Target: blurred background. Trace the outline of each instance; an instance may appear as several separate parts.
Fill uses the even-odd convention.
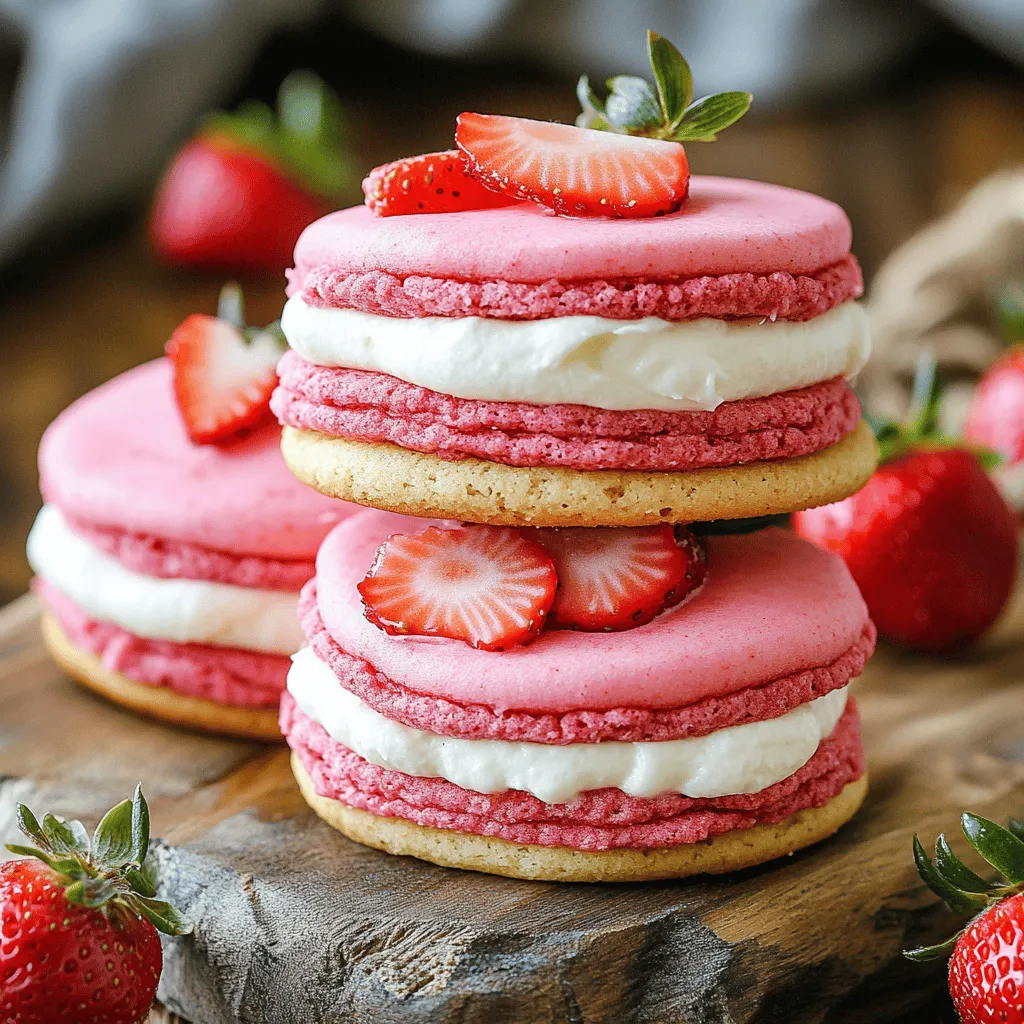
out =
[[[336,90],[344,111],[343,138],[352,171],[340,194],[359,202],[359,179],[374,165],[412,153],[451,148],[455,116],[467,108],[572,122],[579,109],[573,87],[583,71],[595,82],[616,73],[648,74],[644,32],[649,27],[672,39],[691,61],[698,93],[740,88],[756,94],[752,112],[714,143],[687,146],[694,172],[759,178],[820,193],[844,205],[854,224],[855,248],[867,276],[881,355],[864,388],[878,407],[898,407],[915,350],[927,343],[953,371],[968,380],[992,360],[1001,343],[989,311],[991,297],[1024,270],[1024,151],[1024,2],[1015,0],[435,0],[0,0],[0,328],[4,381],[0,415],[0,600],[12,599],[28,585],[23,543],[38,504],[34,453],[44,426],[74,398],[111,376],[160,352],[172,329],[191,311],[213,312],[223,274],[168,267],[155,258],[146,236],[147,213],[161,172],[207,112],[253,98],[273,103],[280,82],[295,68],[311,68]],[[274,319],[283,301],[283,275],[242,274],[253,323]],[[951,216],[914,241],[915,233],[945,213]]]

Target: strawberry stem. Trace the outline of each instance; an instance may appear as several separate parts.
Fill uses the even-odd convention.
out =
[[[91,838],[78,820],[67,821],[52,814],[45,815],[41,823],[26,805],[18,803],[16,814],[19,828],[36,846],[7,844],[6,849],[15,855],[41,860],[59,877],[68,902],[90,908],[121,907],[146,918],[159,930],[171,935],[183,935],[192,931],[192,925],[170,904],[154,899],[157,889],[156,863],[149,849],[150,818],[148,806],[140,784],[131,799],[121,802],[105,814]]]

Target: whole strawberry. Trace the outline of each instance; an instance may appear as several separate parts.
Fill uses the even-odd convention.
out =
[[[354,180],[341,141],[340,114],[336,98],[318,78],[298,71],[282,83],[276,114],[262,103],[248,102],[233,115],[215,114],[177,154],[158,185],[150,223],[150,239],[157,254],[167,263],[237,272],[248,271],[279,273],[290,265],[295,242],[305,226],[336,207],[351,191]]]
[[[192,928],[168,903],[156,899],[155,864],[149,856],[149,811],[140,786],[132,799],[123,801],[106,814],[91,839],[81,823],[46,814],[41,823],[25,805],[18,805],[19,826],[39,847],[8,845],[8,850],[25,858],[0,864],[0,1021],[21,1024],[136,1024],[145,1019],[153,1002],[162,966],[162,954],[158,931],[173,935],[187,934]]]
[[[942,944],[905,951],[904,955],[913,960],[929,960],[950,954],[949,987],[954,1006],[963,1024],[1024,1024],[1024,839],[1024,823],[1011,818],[1008,829],[974,814],[964,813],[960,824],[970,845],[1004,877],[992,882],[975,873],[953,853],[943,834],[936,841],[934,862],[926,853],[917,835],[914,839],[914,857],[923,880],[956,913],[977,912],[966,928]]]
[[[1007,602],[1013,584],[1017,560],[1017,519],[987,474],[978,454],[934,434],[934,409],[937,399],[933,363],[923,365],[917,386],[920,411],[905,427],[886,425],[878,432],[883,463],[862,490],[838,503],[794,514],[792,527],[801,536],[844,557],[880,632],[911,647],[938,651],[952,649],[977,639],[991,626]]]

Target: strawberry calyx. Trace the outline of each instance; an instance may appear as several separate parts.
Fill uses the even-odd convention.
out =
[[[654,89],[645,78],[627,75],[614,76],[606,81],[608,96],[603,100],[596,95],[586,74],[580,77],[576,92],[583,110],[576,120],[578,127],[676,142],[715,141],[718,132],[733,124],[746,113],[752,103],[752,94],[739,90],[708,95],[693,101],[693,79],[691,69],[680,51],[668,40],[649,29],[647,35],[648,54],[655,81]]]
[[[993,906],[1010,897],[1024,892],[1024,820],[1009,818],[1007,828],[981,816],[966,812],[961,815],[961,828],[969,844],[1001,877],[995,880],[986,879],[967,866],[951,849],[943,833],[936,839],[934,859],[928,856],[918,835],[914,835],[913,850],[916,864],[923,881],[954,913],[973,913],[972,921]],[[903,951],[904,957],[916,961],[928,961],[949,955],[965,930],[970,927],[969,923],[943,943]]]
[[[17,822],[22,833],[36,845],[7,844],[6,849],[13,854],[41,861],[55,874],[69,903],[92,909],[118,907],[150,921],[157,930],[169,935],[183,935],[192,932],[192,924],[169,903],[157,899],[157,866],[150,849],[150,818],[148,806],[139,783],[132,799],[126,799],[106,813],[91,836],[79,820],[67,820],[48,812],[40,822],[26,804],[17,804]]]
[[[257,155],[315,195],[330,203],[342,200],[351,192],[356,176],[344,143],[345,129],[343,112],[336,94],[318,76],[308,71],[294,71],[286,77],[279,88],[275,109],[260,101],[246,99],[233,113],[217,112],[208,116],[200,128],[200,136],[216,146],[234,147]]]
[[[287,341],[281,327],[280,318],[264,326],[254,326],[247,323],[243,288],[236,282],[230,281],[223,285],[218,296],[216,319],[224,321],[236,329],[247,344],[253,344],[269,337],[277,346],[281,355],[287,350]]]
[[[991,449],[967,443],[963,438],[954,437],[940,431],[938,427],[938,412],[942,394],[942,383],[935,358],[930,352],[924,351],[917,359],[910,406],[907,418],[901,422],[865,414],[865,419],[874,433],[879,448],[879,464],[891,462],[913,450],[937,450],[958,448],[970,450],[985,469],[992,469],[1003,461],[1000,455]]]

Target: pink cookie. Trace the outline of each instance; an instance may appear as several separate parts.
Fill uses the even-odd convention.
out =
[[[346,505],[319,495],[294,480],[279,454],[280,430],[271,423],[225,446],[196,446],[189,440],[173,395],[170,364],[161,358],[124,373],[79,399],[61,414],[45,432],[39,451],[40,487],[45,500],[58,506],[69,519],[100,527],[201,547],[232,555],[309,562],[329,529],[345,516]]]
[[[319,367],[288,351],[280,363],[281,382],[271,402],[280,422],[292,427],[369,442],[387,442],[454,461],[468,456],[517,467],[557,466],[582,470],[688,470],[802,456],[820,451],[844,438],[857,424],[861,407],[849,386],[841,377],[784,394],[724,403],[712,412],[610,411],[575,405],[535,405],[467,400],[440,394],[380,373]]]
[[[298,241],[288,294],[318,291],[326,302],[332,292],[323,282],[380,271],[400,280],[412,277],[475,283],[492,282],[545,285],[551,282],[621,282],[628,280],[665,283],[734,274],[812,276],[847,259],[850,251],[851,227],[841,207],[814,195],[768,184],[737,179],[693,176],[688,201],[679,212],[660,218],[629,220],[558,217],[528,202],[495,209],[458,213],[380,218],[361,206],[328,215],[307,228]]]
[[[339,683],[376,711],[413,728],[456,737],[565,745],[574,743],[659,741],[706,735],[723,728],[778,717],[841,686],[860,675],[875,646],[876,629],[869,619],[858,640],[832,663],[786,675],[757,686],[721,696],[711,696],[678,708],[617,707],[605,710],[573,710],[562,713],[509,710],[499,713],[485,704],[463,704],[444,698],[421,694],[394,682],[366,661],[345,652],[326,630],[317,606],[315,580],[303,589],[299,604],[300,620],[312,650],[333,669]]]
[[[38,574],[37,588],[61,632],[47,637],[58,659],[85,683],[118,700],[118,678],[207,702],[194,725],[263,737],[271,733],[275,709],[300,632],[290,641],[287,629],[276,630],[272,647],[264,643],[264,626],[252,623],[252,650],[245,649],[247,615],[278,613],[291,623],[299,589],[313,574],[316,548],[330,529],[346,517],[350,507],[305,488],[288,471],[279,452],[280,428],[271,422],[224,446],[197,446],[189,440],[173,395],[170,363],[159,359],[121,375],[75,402],[46,430],[39,452],[40,486],[48,506],[28,550]],[[114,618],[100,622],[84,610],[95,600]],[[189,704],[167,712],[174,721],[193,721]],[[256,710],[260,717],[224,717],[230,709]],[[159,717],[169,704],[165,698],[145,710]],[[167,581],[198,581],[186,589],[167,589]],[[73,572],[61,571],[66,563],[79,567]],[[96,658],[76,658],[76,650]]]
[[[370,764],[336,741],[299,709],[288,692],[282,699],[281,728],[319,795],[379,816],[404,818],[419,825],[503,839],[510,842],[586,850],[649,849],[701,842],[710,837],[767,823],[779,822],[802,809],[823,807],[865,771],[856,703],[851,700],[835,729],[805,765],[788,778],[756,794],[699,800],[672,793],[648,799],[632,797],[617,789],[586,791],[567,804],[549,805],[520,790],[489,794],[471,792],[442,779],[413,777]]]
[[[603,712],[619,708],[674,709],[735,694],[810,670],[827,669],[863,642],[869,621],[866,606],[843,560],[777,527],[748,535],[709,538],[709,578],[698,594],[644,626],[616,634],[547,630],[534,643],[495,655],[456,641],[389,636],[366,620],[356,586],[373,563],[378,546],[391,534],[419,532],[430,522],[377,511],[363,511],[341,524],[325,539],[317,558],[317,606],[324,625],[337,646],[403,690],[465,706],[483,705],[499,715],[514,711],[560,716],[570,712]]]
[[[301,290],[293,284],[288,294],[299,294],[309,306],[345,308],[391,317],[470,316],[517,320],[579,315],[597,315],[611,319],[636,319],[649,316],[675,321],[707,317],[721,319],[756,317],[802,321],[821,315],[844,301],[860,297],[864,286],[859,264],[851,254],[835,263],[810,273],[794,274],[784,271],[695,276],[674,280],[627,279],[574,281],[548,280],[537,284],[504,280],[475,281],[400,274],[383,271],[349,272],[320,265],[306,275]]]

